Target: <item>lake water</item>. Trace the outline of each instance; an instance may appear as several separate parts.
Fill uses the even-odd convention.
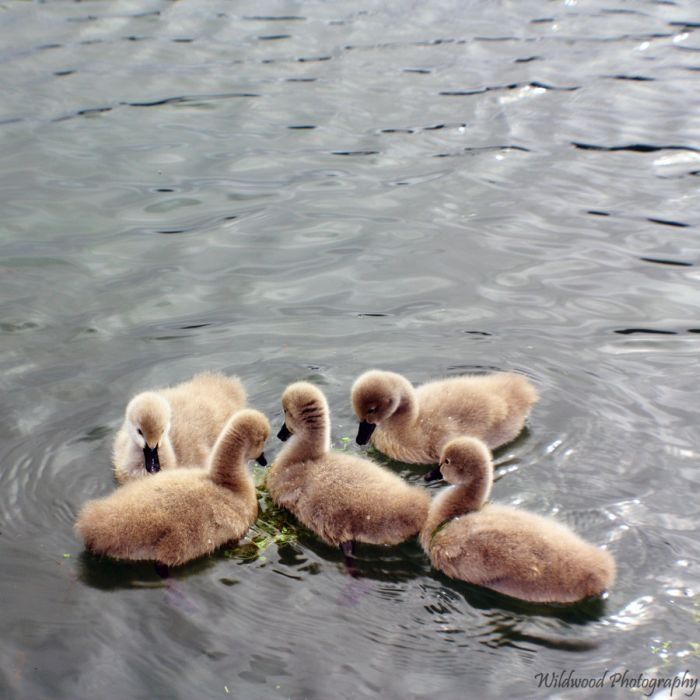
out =
[[[293,698],[528,698],[637,697],[629,678],[690,679],[700,673],[700,528],[697,367],[699,344],[700,6],[691,0],[348,2],[270,0],[27,2],[0,2],[0,131],[2,214],[0,221],[0,524],[1,586],[0,696],[4,698]],[[496,369],[525,372],[542,392],[524,435],[496,454],[499,476],[492,499],[558,517],[617,557],[619,580],[605,600],[564,607],[524,604],[436,573],[414,540],[394,548],[359,546],[359,580],[346,576],[340,555],[260,498],[266,513],[247,542],[175,570],[165,581],[147,564],[123,564],[88,556],[71,528],[82,503],[113,490],[109,448],[129,397],[141,389],[178,382],[205,368],[239,374],[254,405],[281,426],[280,394],[288,382],[306,378],[324,387],[333,413],[333,442],[359,454],[348,391],[356,375],[373,366],[400,371],[417,383],[439,376]],[[544,673],[602,680],[603,688],[586,690],[544,685]],[[392,464],[397,473],[419,483],[423,468]],[[626,672],[628,685],[612,687],[611,675]],[[271,437],[266,453],[273,458],[280,444]]]

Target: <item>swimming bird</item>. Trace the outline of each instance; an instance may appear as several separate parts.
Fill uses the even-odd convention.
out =
[[[262,413],[246,408],[231,417],[214,445],[207,468],[186,468],[163,471],[148,478],[133,480],[106,497],[88,502],[80,511],[75,526],[75,533],[84,539],[86,548],[94,553],[118,559],[137,560],[152,560],[168,566],[178,565],[213,551],[228,541],[239,539],[255,521],[259,509],[254,484],[245,462],[256,457],[264,464],[263,446],[270,432],[269,422]]]
[[[285,422],[277,437],[289,441],[278,455],[266,478],[268,490],[275,503],[290,510],[295,516],[327,543],[340,547],[348,563],[353,553],[355,541],[379,544],[396,544],[418,533],[426,519],[430,496],[424,488],[407,484],[402,478],[372,461],[330,450],[330,421],[327,400],[319,388],[307,382],[298,382],[287,387],[282,396]]]
[[[133,397],[126,408],[125,419],[114,440],[112,458],[115,477],[120,483],[165,469],[204,465],[213,445],[226,422],[231,415],[245,406],[247,397],[240,379],[217,373],[204,372],[196,375],[190,380],[172,387],[140,393]]]
[[[452,377],[423,384],[416,389],[404,376],[394,372],[371,370],[361,375],[355,382],[350,393],[354,410],[360,422],[357,437],[357,444],[366,444],[370,438],[377,449],[394,459],[410,463],[437,463],[443,445],[452,438],[467,435],[480,438],[492,449],[511,441],[520,433],[531,407],[539,399],[536,390],[525,376],[512,373]],[[435,469],[426,479],[440,478]]]
[[[488,448],[479,439],[462,437],[452,440],[443,449],[440,461],[440,468],[445,479],[453,485],[441,492],[432,502],[429,514],[420,535],[421,544],[434,566],[449,576],[486,587],[507,595],[528,601],[570,603],[587,597],[601,594],[613,584],[617,570],[611,553],[585,541],[566,526],[550,518],[503,505],[484,505],[490,494],[493,481],[493,464]]]

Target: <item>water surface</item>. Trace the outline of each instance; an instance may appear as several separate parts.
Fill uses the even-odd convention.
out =
[[[700,171],[700,13],[693,2],[537,1],[386,3],[195,0],[31,3],[7,0],[0,5],[0,149],[2,153],[0,243],[0,487],[2,574],[0,692],[10,698],[410,698],[630,696],[631,689],[538,689],[536,674],[565,671],[592,678],[619,671],[668,678],[699,670],[700,568],[696,367],[700,337],[698,175]],[[129,397],[140,389],[177,382],[205,368],[239,374],[253,405],[281,424],[280,392],[291,380],[308,379],[321,385],[329,398],[336,447],[356,431],[348,391],[357,374],[375,365],[400,371],[417,383],[438,376],[497,369],[524,372],[542,393],[523,437],[497,454],[500,474],[493,500],[557,516],[618,559],[619,580],[606,600],[566,607],[527,605],[433,572],[415,541],[395,548],[360,547],[360,580],[345,575],[340,555],[285,516],[268,512],[247,543],[179,568],[164,582],[149,565],[120,564],[87,556],[71,528],[81,504],[112,490],[110,443]],[[391,464],[398,473],[419,483],[422,468]]]

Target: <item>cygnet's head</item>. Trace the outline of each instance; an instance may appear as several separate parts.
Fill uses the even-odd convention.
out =
[[[377,424],[387,419],[396,412],[401,402],[402,392],[406,384],[406,380],[396,373],[377,370],[371,370],[361,375],[355,382],[351,391],[351,398],[354,411],[360,422],[357,438],[357,444],[367,444]]]
[[[493,467],[491,454],[485,443],[477,438],[469,437],[460,437],[452,440],[445,445],[441,453],[439,468],[444,479],[450,483],[457,484],[470,485],[476,481],[486,478],[490,486],[493,479]]]
[[[158,448],[162,441],[167,435],[170,428],[171,418],[171,407],[165,398],[154,392],[144,392],[134,397],[128,405],[126,411],[127,427],[130,437],[137,446],[144,451],[145,468],[147,472],[152,473],[160,471],[160,465],[158,457]]]
[[[299,434],[328,429],[328,407],[326,399],[320,389],[307,382],[298,382],[288,386],[282,394],[282,405],[284,413],[284,423],[278,434],[278,438],[284,441],[294,434]]]
[[[260,412],[253,409],[245,409],[236,413],[232,421],[232,427],[244,439],[246,446],[245,459],[255,459],[263,466],[267,465],[264,455],[264,446],[266,441],[269,436],[271,428],[268,419]]]

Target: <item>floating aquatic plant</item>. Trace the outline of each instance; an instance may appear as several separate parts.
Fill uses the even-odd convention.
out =
[[[340,450],[344,452],[348,450],[349,447],[351,442],[351,438],[347,436],[344,436],[340,438],[340,444],[341,442]]]
[[[250,529],[247,537],[236,546],[223,551],[224,557],[251,560],[266,561],[265,552],[273,545],[287,545],[296,543],[300,532],[303,528],[289,511],[274,505],[264,484],[266,470],[256,469],[254,475],[259,506],[259,514],[257,519]]]

